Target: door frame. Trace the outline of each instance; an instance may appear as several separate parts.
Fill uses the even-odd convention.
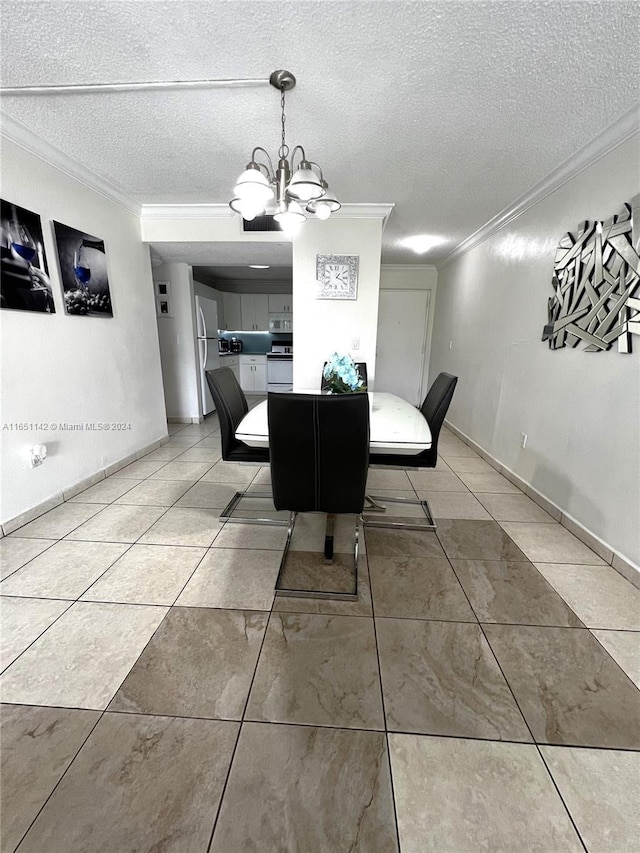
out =
[[[435,303],[436,287],[384,287],[380,286],[380,292],[395,293],[414,292],[416,291],[428,293],[428,299],[426,308],[424,330],[421,348],[422,357],[419,396],[418,406],[422,401],[426,393],[426,387],[428,384],[431,348]],[[377,343],[376,341],[376,361],[377,359]],[[391,265],[385,268],[390,269]]]

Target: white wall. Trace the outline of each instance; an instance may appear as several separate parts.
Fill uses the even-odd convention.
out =
[[[630,355],[616,352],[586,353],[581,347],[552,351],[540,340],[546,320],[556,246],[566,231],[574,231],[581,220],[607,219],[640,191],[637,135],[589,167],[471,251],[440,270],[431,360],[431,378],[444,369],[460,377],[448,417],[454,425],[603,541],[636,564],[640,564],[640,433],[640,338],[633,336],[634,353]],[[528,435],[526,450],[520,447],[521,432]]]
[[[183,421],[198,420],[202,415],[197,364],[196,326],[194,300],[194,287],[191,268],[187,263],[173,263],[153,267],[153,281],[170,281],[172,317],[157,317],[165,403],[168,418]]]
[[[90,432],[55,430],[2,431],[2,521],[8,521],[112,463],[143,448],[166,435],[166,427],[149,252],[140,240],[139,219],[128,211],[4,138],[2,148],[2,198],[40,214],[56,307],[55,315],[9,310],[0,310],[2,361],[2,423],[131,423],[131,430]],[[104,239],[114,318],[95,318],[65,315],[51,223],[53,219]],[[36,443],[47,443],[50,456],[41,467],[31,469],[27,460],[28,447]]]
[[[375,383],[375,368],[382,219],[335,219],[324,221],[307,219],[293,243],[294,386],[319,389],[324,361],[335,351],[342,353],[350,352],[355,360],[367,363],[369,387],[372,391]],[[358,289],[357,300],[316,300],[316,254],[330,254],[359,255]],[[354,336],[360,339],[359,349],[353,349]]]

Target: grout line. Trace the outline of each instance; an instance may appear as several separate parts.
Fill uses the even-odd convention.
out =
[[[373,627],[374,639],[378,672],[378,679],[380,691],[382,708],[382,712],[387,759],[387,764],[389,775],[391,796],[397,846],[399,852],[401,849],[398,820],[398,813],[395,788],[391,760],[389,737],[386,708],[382,678],[382,668],[380,660],[380,655],[375,613],[373,585],[369,568],[369,550],[366,541],[367,536],[366,527],[363,526],[363,537],[365,541],[366,550],[363,554],[366,560],[368,580],[371,600],[371,619]]]

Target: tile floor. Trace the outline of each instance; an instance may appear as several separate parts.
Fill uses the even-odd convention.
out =
[[[428,497],[438,522],[437,534],[366,527],[359,568],[358,601],[273,597],[286,530],[218,522],[218,512],[237,489],[269,490],[269,469],[221,463],[215,415],[200,425],[170,425],[170,442],[1,540],[2,570],[2,851],[69,853],[144,851],[187,853],[401,851],[405,853],[632,851],[640,838],[640,592],[447,430],[441,435],[439,465],[432,471],[370,470],[370,487],[375,494]],[[295,582],[319,571],[314,555],[321,547],[323,518],[307,515],[299,520],[287,570]],[[336,528],[336,577],[344,582],[350,544],[348,522]],[[242,513],[264,514],[269,502],[251,497]],[[411,516],[414,509],[390,504],[390,512]]]

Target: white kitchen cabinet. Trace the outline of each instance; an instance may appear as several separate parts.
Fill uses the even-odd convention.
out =
[[[270,294],[268,297],[268,309],[270,314],[287,314],[292,312],[292,294]]]
[[[225,355],[220,358],[220,367],[227,367],[231,369],[239,383],[241,384],[240,365],[240,356],[235,356]]]
[[[246,393],[255,394],[265,394],[267,389],[266,372],[266,356],[262,355],[254,356],[240,356],[240,384],[242,388]]]
[[[240,298],[241,304],[242,330],[249,331],[268,331],[269,327],[269,317],[268,294],[241,294]]]
[[[222,328],[233,331],[242,329],[241,302],[240,294],[229,292],[223,292],[224,321],[225,325]]]

